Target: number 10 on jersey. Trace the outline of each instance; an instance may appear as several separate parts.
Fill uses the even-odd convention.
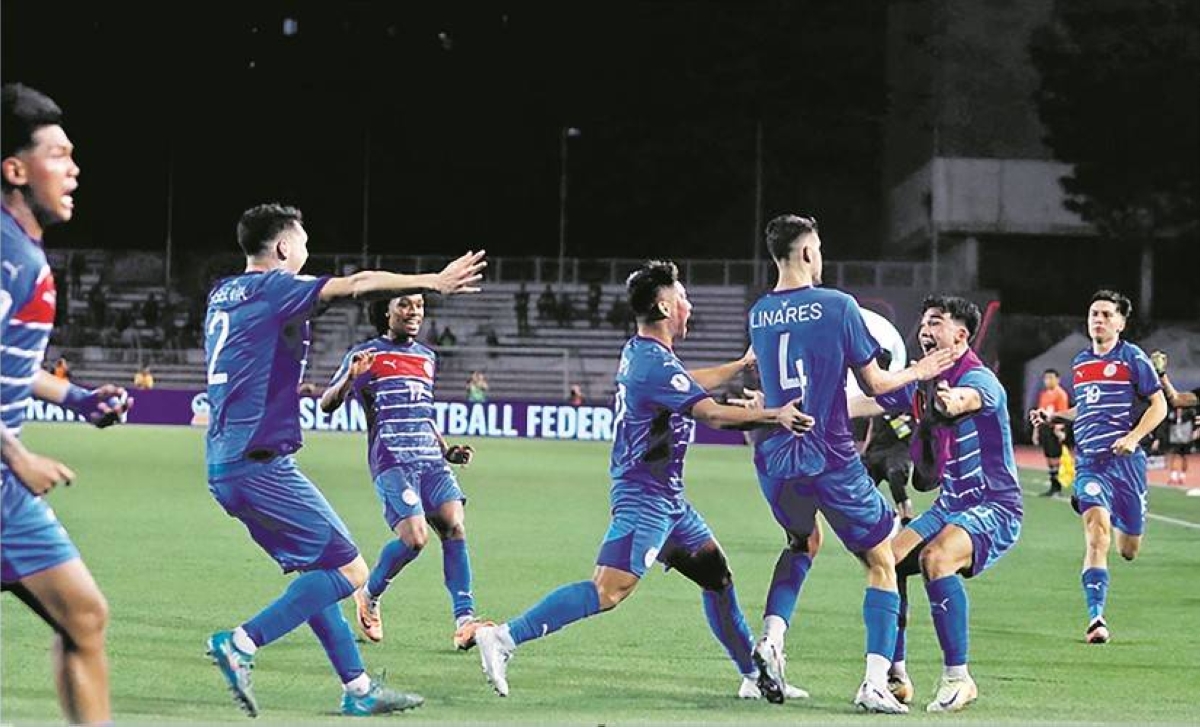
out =
[[[779,382],[781,390],[800,389],[799,398],[804,400],[804,392],[807,385],[807,379],[805,375],[803,358],[795,358],[794,365],[796,374],[793,378],[790,374],[790,367],[788,357],[790,338],[790,332],[784,332],[779,335],[778,346]]]

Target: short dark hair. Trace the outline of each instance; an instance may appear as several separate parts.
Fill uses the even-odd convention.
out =
[[[806,217],[793,214],[786,214],[775,217],[768,222],[765,232],[765,236],[768,250],[774,260],[782,260],[788,258],[791,252],[792,246],[802,235],[818,232],[818,224],[815,217]]]
[[[1048,368],[1043,371],[1043,376],[1048,374],[1052,374],[1057,377],[1061,377],[1060,373],[1057,369],[1053,368]]]
[[[922,304],[922,314],[929,309],[938,309],[968,329],[968,341],[973,340],[978,330],[981,320],[981,312],[977,305],[971,301],[961,297],[940,295],[926,296]]]
[[[1112,303],[1117,307],[1117,311],[1125,318],[1129,318],[1133,311],[1132,304],[1129,298],[1118,292],[1107,289],[1101,289],[1093,295],[1089,304],[1099,301],[1107,301]]]
[[[62,119],[62,109],[50,98],[41,92],[20,83],[4,84],[1,92],[3,112],[1,131],[2,137],[2,156],[6,158],[22,151],[33,144],[33,136],[40,127],[60,124]]]
[[[266,251],[268,244],[274,241],[280,233],[290,227],[293,223],[303,224],[302,214],[299,209],[277,203],[267,203],[250,208],[243,213],[237,225],[237,242],[247,256],[256,257]]]
[[[630,306],[637,317],[648,320],[657,320],[663,318],[655,306],[660,288],[673,286],[678,280],[678,269],[675,263],[668,261],[649,260],[626,279],[626,287]]]

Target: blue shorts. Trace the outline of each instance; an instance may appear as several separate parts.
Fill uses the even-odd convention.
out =
[[[1109,512],[1113,526],[1127,535],[1141,535],[1144,531],[1147,506],[1147,462],[1145,454],[1140,448],[1128,456],[1079,457],[1076,466],[1073,503],[1077,512],[1082,514],[1091,507],[1102,507]]]
[[[7,585],[80,557],[79,553],[67,533],[43,498],[34,496],[10,470],[5,470],[0,491],[2,510],[0,514],[0,582]]]
[[[663,562],[664,554],[678,547],[691,555],[702,546],[715,539],[711,530],[700,514],[683,497],[672,497],[644,489],[640,484],[614,482],[611,494],[612,519],[596,560],[597,565],[619,569],[641,578],[656,560]]]
[[[841,468],[825,472],[820,475],[783,479],[766,476],[759,472],[760,487],[777,522],[791,533],[803,536],[814,531],[816,511],[821,512],[845,547],[852,553],[861,553],[874,547],[891,536],[897,525],[896,513],[880,493],[860,460],[856,459]]]
[[[968,533],[972,543],[973,556],[971,565],[962,574],[968,578],[979,574],[989,568],[1015,545],[1020,535],[1022,524],[1022,515],[1004,507],[984,502],[960,511],[950,511],[936,503],[931,508],[909,523],[907,527],[915,532],[926,542],[932,540],[948,525],[958,526]]]
[[[229,515],[238,519],[246,526],[253,540],[277,562],[284,572],[340,568],[354,560],[359,552],[345,525],[316,486],[299,471],[293,456],[274,457],[270,462],[247,462],[232,468],[218,478],[209,479],[209,491]]]
[[[390,468],[379,474],[374,481],[376,492],[382,504],[384,517],[389,529],[394,530],[400,521],[435,511],[447,502],[457,500],[466,503],[466,497],[448,466],[439,461]]]

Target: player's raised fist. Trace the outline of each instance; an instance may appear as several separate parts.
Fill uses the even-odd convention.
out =
[[[479,292],[481,289],[475,284],[482,280],[482,271],[487,265],[485,258],[487,252],[482,250],[477,252],[470,251],[448,264],[438,275],[437,291],[445,295]]]

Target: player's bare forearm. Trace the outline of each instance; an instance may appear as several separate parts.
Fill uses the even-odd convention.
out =
[[[1175,388],[1168,375],[1164,372],[1160,378],[1167,401],[1171,407],[1180,408],[1190,408],[1200,405],[1200,400],[1194,392],[1186,391],[1180,392]]]
[[[1052,414],[1049,418],[1049,423],[1069,423],[1074,421],[1077,415],[1077,407],[1071,407],[1071,408]]]
[[[951,367],[957,359],[952,349],[937,349],[900,371],[886,371],[873,359],[864,366],[856,370],[857,377],[865,393],[871,396],[877,396],[892,392],[915,382],[930,380]]]
[[[1130,436],[1139,441],[1151,433],[1167,416],[1168,408],[1165,396],[1161,390],[1151,396],[1150,405],[1143,414],[1135,428],[1131,431]]]
[[[768,428],[782,426],[798,434],[808,430],[813,426],[813,419],[794,407],[795,401],[781,408],[750,408],[720,404],[708,398],[697,403],[692,410],[693,417],[711,427],[716,429],[747,430]]]
[[[437,290],[437,276],[433,274],[408,275],[383,271],[361,271],[348,276],[331,278],[322,289],[320,297],[323,302],[346,298],[369,299],[392,295],[397,295],[408,291],[421,292]]]
[[[710,391],[721,387],[743,371],[746,366],[744,359],[739,360],[716,366],[699,369],[689,370],[689,375],[703,388]]]
[[[886,413],[885,410],[874,398],[858,395],[851,398],[848,402],[848,410],[851,418],[865,418],[877,416]]]
[[[35,374],[32,384],[32,393],[34,397],[49,403],[60,404],[65,400],[70,384],[68,380],[58,378],[40,368]]]
[[[969,387],[955,387],[945,390],[944,394],[939,393],[938,400],[938,408],[941,413],[950,418],[954,418],[978,411],[982,408],[982,398],[976,389]]]
[[[28,453],[23,444],[8,428],[0,424],[0,459],[7,465],[12,467],[14,462],[27,455]]]
[[[331,413],[337,410],[344,402],[349,390],[351,381],[351,376],[348,370],[346,374],[323,392],[319,402],[322,410],[326,413]]]

